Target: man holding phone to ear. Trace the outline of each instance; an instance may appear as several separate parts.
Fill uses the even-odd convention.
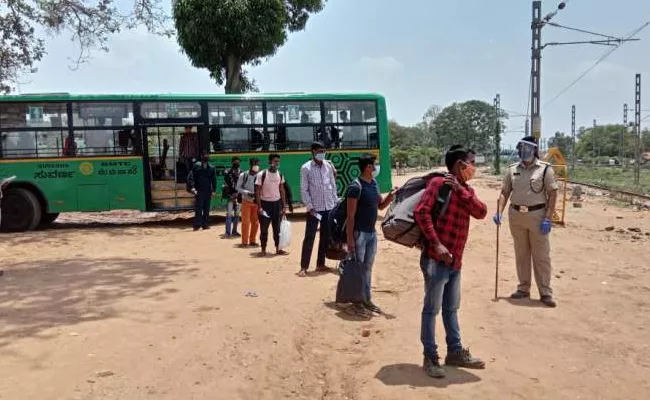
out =
[[[428,375],[434,378],[444,378],[445,372],[439,363],[438,348],[435,339],[435,318],[442,309],[442,318],[446,334],[447,353],[444,364],[459,367],[481,369],[485,367],[485,362],[472,356],[467,348],[462,347],[457,311],[460,305],[460,286],[462,258],[469,232],[470,218],[483,219],[487,216],[487,205],[481,201],[467,182],[472,179],[475,173],[475,151],[456,144],[451,147],[444,157],[449,173],[445,178],[435,177],[430,180],[414,213],[416,221],[424,237],[423,249],[420,262],[425,282],[425,291],[424,304],[421,316],[421,340],[424,350],[423,368]],[[434,220],[433,213],[439,192],[445,185],[451,189],[445,210]]]

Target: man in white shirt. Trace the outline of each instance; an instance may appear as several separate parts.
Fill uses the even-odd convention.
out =
[[[286,200],[284,186],[285,180],[279,170],[280,154],[269,154],[269,168],[256,175],[256,199],[260,216],[260,227],[261,257],[268,255],[266,251],[268,240],[268,233],[269,225],[272,225],[274,241],[277,255],[288,255],[286,251],[279,249],[280,224],[283,216],[286,214]]]
[[[256,238],[259,224],[258,215],[258,208],[255,197],[255,182],[259,169],[259,160],[256,158],[249,159],[250,169],[241,173],[237,181],[236,189],[241,197],[241,213],[242,221],[241,228],[242,232],[241,243],[241,247],[257,247]]]
[[[305,234],[302,247],[301,262],[301,268],[298,275],[302,277],[306,276],[311,259],[316,233],[320,224],[320,235],[316,268],[316,272],[325,272],[329,270],[325,265],[325,257],[329,242],[329,231],[327,223],[330,211],[337,205],[336,171],[333,165],[325,159],[325,145],[321,142],[315,142],[311,144],[312,159],[304,164],[301,169],[301,196],[307,210],[307,220]]]

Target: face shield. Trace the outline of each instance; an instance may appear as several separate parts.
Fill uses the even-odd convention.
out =
[[[537,152],[537,144],[526,141],[520,140],[517,145],[518,150],[520,159],[524,161],[528,162],[532,161],[535,156]]]

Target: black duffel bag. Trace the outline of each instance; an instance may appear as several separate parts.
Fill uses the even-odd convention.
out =
[[[357,261],[356,256],[352,253],[341,262],[338,269],[339,273],[339,280],[337,285],[336,298],[336,303],[363,303],[365,300],[364,281],[365,267],[362,262]]]

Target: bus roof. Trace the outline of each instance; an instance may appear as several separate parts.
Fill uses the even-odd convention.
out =
[[[151,94],[80,94],[58,93],[44,93],[40,94],[5,95],[0,97],[0,102],[46,102],[91,101],[99,102],[104,101],[205,101],[250,100],[254,101],[267,100],[310,100],[314,101],[323,100],[372,100],[383,99],[382,95],[375,93],[273,93],[265,94],[261,93],[239,94]]]

